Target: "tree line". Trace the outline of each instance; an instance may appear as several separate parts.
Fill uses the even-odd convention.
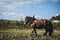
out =
[[[23,28],[24,27],[23,23],[24,25],[24,21],[20,20],[22,21],[16,21],[12,20],[14,21],[10,20],[0,20],[0,29],[8,29],[12,28],[10,29],[17,28]]]
[[[53,20],[60,20],[60,15],[56,16],[54,16],[50,19]]]

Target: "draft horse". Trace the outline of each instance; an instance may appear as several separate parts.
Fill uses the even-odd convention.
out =
[[[30,24],[33,29],[32,34],[34,32],[37,37],[37,34],[36,29],[43,29],[44,28],[45,29],[45,33],[42,35],[47,35],[48,32],[50,37],[51,35],[52,37],[53,30],[53,26],[51,22],[51,21],[45,19],[41,20],[38,20],[33,17],[26,16],[25,19],[25,24]]]

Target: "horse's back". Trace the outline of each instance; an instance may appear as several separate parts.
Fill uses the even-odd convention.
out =
[[[43,24],[48,20],[34,20],[33,22],[37,24]]]

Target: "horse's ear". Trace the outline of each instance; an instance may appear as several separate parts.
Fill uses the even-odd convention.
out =
[[[33,18],[35,18],[35,15],[33,15]]]

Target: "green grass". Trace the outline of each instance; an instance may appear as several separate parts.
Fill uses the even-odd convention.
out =
[[[45,33],[44,29],[41,30],[37,29],[38,36],[36,37],[35,35],[31,36],[31,33],[32,29],[20,29],[22,30],[18,29],[9,29],[7,30],[0,30],[0,40],[60,40],[60,31],[56,30],[54,30],[54,33],[52,37],[50,37],[47,35],[48,36],[43,36],[44,31]]]

